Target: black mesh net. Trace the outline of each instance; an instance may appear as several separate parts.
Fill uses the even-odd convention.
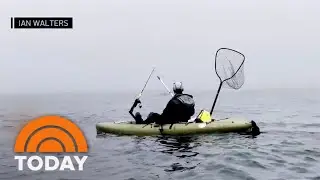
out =
[[[245,56],[239,52],[236,51],[231,49],[226,48],[222,48],[217,51],[215,59],[215,69],[217,74],[221,81],[224,81],[223,87],[231,88],[233,89],[237,89],[241,88],[244,83],[244,64]]]

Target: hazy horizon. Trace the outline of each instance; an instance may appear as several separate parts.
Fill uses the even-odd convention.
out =
[[[320,88],[319,78],[320,74],[319,70],[320,64],[318,50],[320,43],[320,28],[319,21],[320,13],[318,9],[320,2],[315,0],[301,1],[296,0],[262,1],[245,0],[240,2],[232,1],[211,1],[207,0],[193,1],[158,1],[136,0],[88,1],[80,0],[75,2],[58,0],[52,1],[31,0],[27,1],[17,0],[1,0],[0,22],[2,26],[0,33],[0,81],[1,85],[0,94],[15,93],[101,92],[107,91],[140,91],[153,67],[157,69],[146,89],[166,92],[161,83],[157,80],[156,75],[160,75],[170,89],[174,81],[182,81],[186,89],[194,91],[216,91],[219,81],[212,67],[214,59],[212,55],[221,47],[228,47],[242,52],[247,58],[244,67],[245,77],[245,82],[241,90],[283,88],[299,88],[316,89]],[[74,18],[74,28],[70,30],[10,29],[10,17],[17,16],[70,16]]]

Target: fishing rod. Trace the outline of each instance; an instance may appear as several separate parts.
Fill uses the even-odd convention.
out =
[[[149,81],[149,80],[155,69],[155,67],[154,67],[149,76],[143,88],[136,98],[130,110],[129,111],[129,112],[134,119],[136,119],[135,115],[133,114],[133,110],[136,106],[137,105],[139,104],[139,108],[140,108],[142,107],[141,102],[139,99],[142,95],[143,92],[146,87],[146,86]]]
[[[142,95],[143,92],[146,87],[146,86],[149,81],[149,80],[155,69],[155,67],[154,67],[149,76],[143,88],[136,98],[137,99],[139,99]]]
[[[170,93],[173,98],[174,95],[165,84],[159,76],[157,76],[157,77],[164,86],[168,92],[169,93]]]

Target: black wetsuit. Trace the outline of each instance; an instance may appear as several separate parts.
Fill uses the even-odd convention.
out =
[[[141,115],[140,113],[136,113],[135,117],[132,113],[133,110],[140,101],[136,100],[134,104],[130,110],[130,113],[136,121],[137,124],[147,124],[155,122],[155,123],[160,124],[171,124],[181,122],[186,122],[194,115],[195,111],[194,107],[195,103],[193,99],[193,96],[188,94],[176,94],[172,97],[163,111],[164,112],[160,115],[161,114],[151,112],[145,121],[142,120]]]
[[[166,124],[171,124],[181,122],[188,122],[189,119],[194,115],[195,111],[194,106],[195,108],[195,103],[193,99],[193,96],[188,94],[175,94],[169,102],[161,115],[161,122],[157,122],[157,123]]]

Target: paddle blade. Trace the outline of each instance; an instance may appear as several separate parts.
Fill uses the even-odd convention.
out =
[[[241,53],[237,51],[227,48],[221,48],[216,52],[215,59],[215,71],[221,82],[225,82],[224,87],[226,87],[234,89],[240,89],[244,83],[244,66],[245,56]]]

